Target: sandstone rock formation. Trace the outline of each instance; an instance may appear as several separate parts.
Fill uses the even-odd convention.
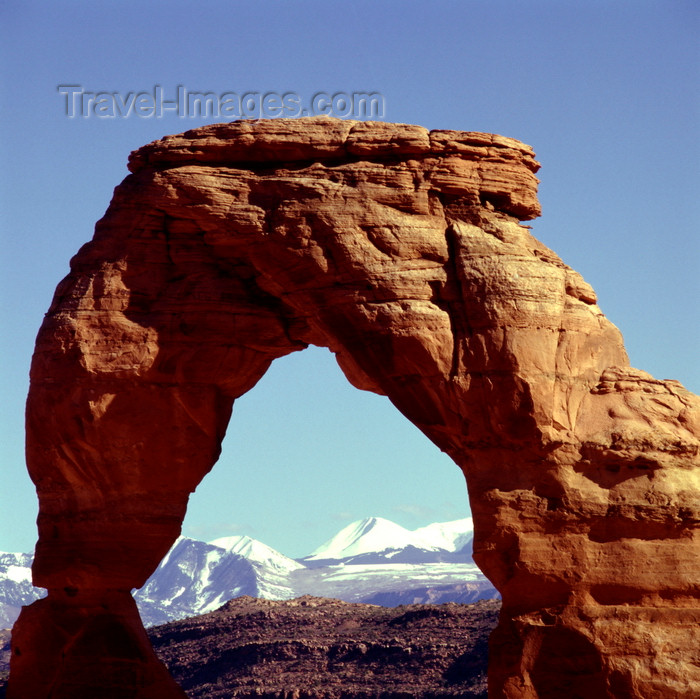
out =
[[[383,394],[464,470],[475,523],[475,559],[503,596],[501,619],[491,641],[489,680],[492,697],[695,697],[699,685],[698,537],[700,402],[676,381],[659,381],[629,366],[619,331],[602,315],[591,287],[518,222],[538,216],[536,162],[528,145],[483,133],[436,131],[406,125],[311,119],[241,122],[203,127],[147,145],[131,155],[130,170],[90,242],[73,258],[70,274],[59,286],[36,343],[27,412],[28,466],[41,500],[34,578],[50,595],[24,610],[14,630],[10,697],[182,697],[150,651],[128,591],[143,584],[179,533],[189,494],[216,461],[235,398],[252,388],[274,359],[312,344],[329,347],[353,386]]]

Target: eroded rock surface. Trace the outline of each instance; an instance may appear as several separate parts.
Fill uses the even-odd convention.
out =
[[[528,145],[482,133],[434,131],[407,125],[309,119],[242,122],[204,127],[145,146],[130,156],[130,170],[90,242],[73,258],[70,275],[60,284],[37,340],[27,409],[28,465],[40,499],[39,534],[34,571],[34,584],[49,588],[49,597],[25,609],[14,630],[10,697],[181,697],[143,641],[138,614],[124,598],[147,579],[179,533],[188,497],[216,460],[235,398],[252,388],[274,359],[312,344],[330,347],[352,385],[388,396],[395,406],[458,464],[467,478],[475,526],[475,559],[504,597],[500,623],[491,640],[489,683],[493,697],[691,697],[700,685],[698,588],[699,400],[674,381],[659,381],[629,366],[619,331],[601,313],[591,287],[518,222],[538,216],[536,162]]]

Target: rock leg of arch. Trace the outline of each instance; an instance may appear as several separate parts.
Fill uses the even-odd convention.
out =
[[[130,170],[90,242],[73,259],[69,276],[60,284],[36,342],[27,412],[27,458],[40,501],[34,583],[49,590],[49,597],[23,610],[13,633],[10,698],[183,697],[151,651],[129,592],[143,584],[179,533],[189,495],[216,461],[235,399],[252,388],[274,359],[312,344],[330,347],[352,385],[383,394],[464,470],[475,520],[475,559],[503,595],[503,612],[491,645],[489,690],[492,697],[691,697],[698,687],[698,590],[699,400],[674,381],[660,381],[629,366],[619,333],[600,312],[593,290],[519,222],[538,216],[536,164],[531,148],[511,139],[473,132],[427,131],[417,126],[310,119],[243,122],[205,127],[147,145],[131,155]]]

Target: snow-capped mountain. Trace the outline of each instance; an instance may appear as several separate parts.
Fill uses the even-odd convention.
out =
[[[254,563],[279,571],[280,575],[303,567],[303,565],[260,542],[250,537],[243,535],[237,535],[217,539],[209,542],[210,545],[223,549],[229,553],[241,556]]]
[[[145,624],[150,625],[213,611],[230,599],[244,595],[269,599],[288,599],[296,596],[288,584],[288,577],[291,572],[305,566],[248,537],[238,536],[221,539],[208,543],[182,537],[178,540],[143,587],[136,592],[134,596]]]
[[[379,553],[391,550],[399,550],[418,543],[422,548],[433,550],[430,543],[414,536],[414,533],[386,519],[371,517],[349,524],[328,541],[303,560],[340,560],[368,553]]]
[[[389,562],[396,563],[471,562],[471,545],[473,534],[473,523],[471,517],[444,523],[436,523],[414,530],[409,530],[383,518],[371,517],[351,523],[301,561],[312,567],[342,562],[346,563],[376,563]]]
[[[432,543],[433,545],[448,551],[456,552],[463,551],[467,547],[471,548],[473,536],[473,519],[470,517],[443,523],[434,523],[415,530],[412,533],[418,538],[424,539]]]
[[[144,622],[148,626],[213,611],[232,598],[244,595],[276,600],[294,598],[306,594],[336,598],[350,602],[361,601],[388,606],[410,603],[469,602],[497,596],[497,592],[471,560],[472,520],[468,518],[409,530],[386,519],[372,517],[350,524],[305,558],[294,560],[247,536],[232,536],[206,542],[180,537],[143,587],[133,593]],[[31,586],[31,554],[0,553],[0,628],[11,626],[21,607],[43,596],[45,592]]]
[[[211,611],[231,598],[245,594],[270,599],[289,599],[306,594],[338,598],[349,602],[362,601],[388,606],[409,603],[469,602],[498,595],[471,559],[473,524],[471,518],[432,524],[413,531],[385,519],[370,517],[350,524],[308,556],[295,561],[256,540],[243,536],[226,537],[205,543],[189,539],[180,539],[146,584],[135,596],[145,622],[151,624]]]

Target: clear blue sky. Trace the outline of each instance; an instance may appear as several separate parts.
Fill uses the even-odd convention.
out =
[[[76,84],[91,92],[151,91],[158,84],[171,96],[180,84],[191,91],[296,93],[308,100],[317,92],[379,91],[386,99],[386,119],[437,128],[488,131],[514,137],[534,146],[540,162],[542,218],[534,222],[534,233],[595,286],[603,311],[623,332],[633,365],[700,391],[698,317],[700,256],[698,238],[699,124],[698,110],[700,5],[692,0],[632,1],[354,1],[64,2],[4,0],[0,7],[1,96],[0,177],[1,424],[0,550],[32,551],[37,505],[23,462],[23,411],[33,339],[71,256],[87,240],[126,171],[127,153],[146,142],[208,122],[169,114],[162,118],[68,119],[57,85]],[[347,522],[369,515],[384,516],[410,528],[468,515],[466,494],[459,470],[383,399],[351,388],[325,351],[311,350],[278,361],[258,386],[237,403],[221,461],[193,497],[184,532],[202,539],[247,532],[290,555],[306,554]]]

